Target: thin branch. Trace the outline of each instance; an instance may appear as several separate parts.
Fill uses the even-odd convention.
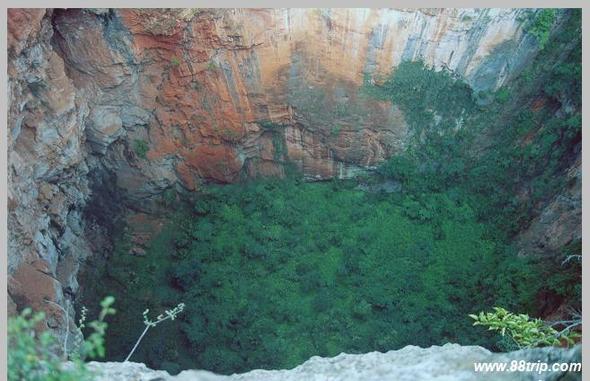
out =
[[[567,333],[573,328],[582,324],[582,321],[577,321],[567,326],[563,330],[559,331],[557,335],[560,336],[561,336],[566,333]]]
[[[151,326],[149,325],[147,325],[132,349],[124,361],[125,362],[127,362],[135,351],[141,341]]]
[[[582,255],[569,255],[562,261],[561,266],[567,265],[566,264],[575,259],[577,261],[581,263],[582,259]]]
[[[548,322],[549,326],[554,327],[552,326],[561,325],[565,325],[581,321],[578,319],[574,319],[576,320],[563,320],[551,322]]]

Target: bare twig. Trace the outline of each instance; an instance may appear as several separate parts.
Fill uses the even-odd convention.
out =
[[[141,341],[151,326],[149,325],[147,325],[132,349],[124,361],[126,363],[135,351]]]
[[[552,327],[558,325],[565,325],[574,323],[579,322],[581,323],[581,320],[577,319],[573,319],[575,320],[563,320],[551,322],[548,324]]]
[[[568,332],[573,328],[582,324],[582,323],[581,319],[580,321],[576,321],[572,323],[567,326],[562,330],[558,332],[558,336],[562,336],[563,334]]]
[[[582,259],[582,255],[569,255],[562,261],[561,266],[563,266],[570,262],[570,261],[575,260],[581,263]]]

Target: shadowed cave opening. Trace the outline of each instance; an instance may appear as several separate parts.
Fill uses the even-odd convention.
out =
[[[157,213],[117,207],[111,189],[95,189],[95,198],[86,211],[88,219],[98,221],[111,232],[112,250],[106,257],[90,258],[81,275],[82,293],[80,304],[95,306],[106,294],[115,296],[118,313],[111,319],[107,343],[107,360],[123,361],[143,329],[142,312],[147,308],[155,315],[182,302],[187,306],[176,320],[151,329],[131,360],[176,373],[182,369],[205,369],[225,374],[260,368],[292,368],[310,357],[397,349],[406,345],[435,346],[449,342],[483,346],[498,351],[514,350],[514,344],[499,336],[473,327],[468,315],[497,306],[536,316],[548,316],[562,305],[580,307],[580,265],[573,263],[562,266],[563,258],[582,251],[578,240],[545,255],[520,255],[519,236],[548,202],[570,185],[566,174],[581,150],[581,126],[579,74],[580,50],[574,47],[564,58],[559,46],[567,37],[566,32],[550,41],[532,64],[510,85],[489,93],[474,92],[468,85],[445,70],[436,71],[419,62],[402,62],[389,77],[376,83],[367,81],[359,91],[365,96],[387,100],[401,107],[411,131],[407,150],[383,162],[376,170],[352,179],[306,182],[297,170],[286,170],[281,177],[242,181],[231,185],[210,184],[189,195],[168,188],[156,201]],[[574,105],[567,113],[562,110],[566,101]],[[281,141],[280,132],[273,132],[273,140]]]

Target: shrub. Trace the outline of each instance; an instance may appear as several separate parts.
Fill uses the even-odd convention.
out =
[[[355,303],[353,306],[352,312],[355,317],[361,319],[366,319],[370,314],[372,310],[371,304],[370,304],[365,300],[361,300],[360,303]]]
[[[214,60],[210,60],[207,65],[207,70],[210,71],[215,71],[218,67]]]
[[[192,259],[187,261],[180,266],[175,267],[175,268],[170,275],[171,284],[175,287],[183,291],[189,290],[193,284],[197,282],[197,279],[200,274],[201,264],[197,259]]]
[[[492,312],[480,312],[479,315],[470,314],[469,316],[476,321],[472,324],[488,327],[488,330],[499,331],[502,336],[508,336],[520,348],[527,348],[551,345],[559,346],[563,340],[569,345],[574,344],[575,340],[580,337],[578,333],[568,329],[559,332],[540,319],[533,319],[525,314],[514,314],[503,308],[498,307],[494,307]]]
[[[148,151],[149,151],[149,147],[146,141],[144,140],[139,139],[135,139],[134,142],[134,150],[137,155],[138,156],[143,159],[145,159]]]
[[[496,101],[503,104],[507,102],[510,98],[511,95],[509,90],[505,88],[502,88],[495,93],[495,97]]]
[[[283,127],[281,124],[273,122],[269,120],[261,120],[257,122],[260,127],[265,130],[277,130],[282,128]]]
[[[175,56],[173,56],[170,60],[171,65],[177,67],[175,66],[179,66],[181,62],[179,58]]]
[[[527,29],[530,34],[534,36],[539,44],[540,48],[543,49],[549,38],[550,32],[555,20],[556,12],[555,14],[555,9],[542,9],[535,15],[534,19],[530,25]]]
[[[116,312],[111,306],[114,302],[114,298],[108,297],[101,302],[101,311],[97,320],[87,323],[91,333],[78,347],[75,353],[70,354],[69,359],[73,363],[69,366],[65,365],[64,360],[68,359],[68,353],[64,354],[65,358],[57,355],[60,346],[50,331],[46,330],[41,331],[40,326],[46,316],[41,312],[35,313],[29,308],[24,309],[21,314],[8,320],[8,380],[13,381],[21,380],[36,381],[69,381],[90,380],[94,379],[94,375],[86,366],[83,360],[87,358],[105,357],[104,341],[107,325],[104,318]],[[83,308],[82,317],[79,324],[81,329],[86,327],[85,322],[86,310]]]
[[[273,131],[272,136],[272,142],[274,151],[273,156],[274,160],[280,161],[286,153],[285,140],[284,136],[281,132],[277,131]]]
[[[163,203],[167,206],[173,206],[175,203],[177,199],[177,195],[175,189],[171,188],[166,190],[162,193],[162,199]]]

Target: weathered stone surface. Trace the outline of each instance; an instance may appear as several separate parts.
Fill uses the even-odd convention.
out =
[[[19,55],[29,39],[34,39],[41,28],[40,23],[46,12],[45,9],[24,9],[12,8],[7,10],[8,19],[12,21],[8,25],[8,50],[16,56]]]
[[[121,136],[124,134],[123,123],[119,115],[119,110],[108,106],[94,108],[90,115],[89,125],[87,128],[87,140],[91,145],[93,150],[98,153],[105,154],[108,147],[110,145]]]
[[[566,190],[557,195],[542,210],[538,217],[534,219],[529,227],[518,235],[516,242],[520,246],[522,255],[539,255],[550,256],[554,255],[565,246],[576,241],[580,242],[582,238],[582,231],[581,226],[582,212],[581,205],[582,201],[581,186],[582,177],[581,156],[578,156],[578,161],[565,173],[564,180],[567,185]]]
[[[359,355],[341,354],[332,358],[313,357],[301,365],[289,370],[255,370],[242,374],[223,376],[204,371],[187,370],[174,377],[165,372],[148,370],[144,364],[132,363],[91,363],[91,366],[102,374],[97,380],[135,380],[217,381],[228,380],[245,381],[249,380],[266,381],[298,381],[302,380],[325,381],[339,380],[358,381],[474,381],[561,380],[581,380],[581,372],[503,372],[475,373],[474,362],[500,362],[507,363],[509,368],[511,361],[524,361],[529,363],[546,362],[550,366],[554,363],[581,363],[581,346],[571,349],[549,348],[526,350],[508,353],[492,353],[483,348],[475,346],[460,346],[454,343],[426,348],[408,346],[400,350],[383,353],[373,352]]]
[[[86,177],[88,170],[85,164],[84,133],[83,122],[88,112],[84,102],[77,98],[77,89],[68,75],[63,59],[53,48],[51,41],[53,30],[51,19],[53,11],[34,9],[9,10],[9,58],[8,161],[9,204],[8,269],[9,274],[8,291],[12,305],[10,312],[15,313],[27,306],[46,312],[46,326],[62,337],[70,330],[70,336],[73,340],[78,333],[73,323],[73,299],[78,287],[76,277],[80,261],[89,253],[80,214],[90,194]]]

